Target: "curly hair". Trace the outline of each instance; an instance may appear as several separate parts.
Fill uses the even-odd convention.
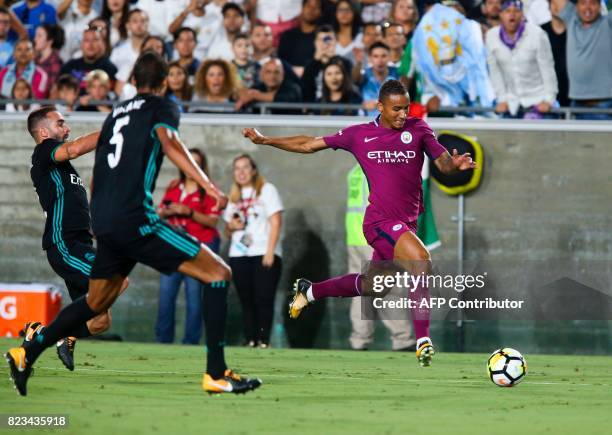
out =
[[[201,64],[196,73],[194,88],[197,95],[202,97],[211,94],[206,83],[206,77],[210,68],[216,66],[222,69],[225,77],[224,84],[221,92],[223,97],[229,98],[236,91],[237,87],[236,73],[232,65],[226,61],[221,59],[207,59]]]

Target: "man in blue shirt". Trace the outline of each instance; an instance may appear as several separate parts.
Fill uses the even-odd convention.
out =
[[[14,47],[14,44],[9,41],[8,38],[10,27],[10,15],[8,10],[4,7],[0,7],[0,68],[5,67],[11,60]]]
[[[367,111],[367,116],[375,116],[379,113],[377,108],[378,96],[382,84],[388,80],[393,79],[399,79],[397,68],[393,66],[389,66],[390,54],[390,50],[388,46],[381,42],[376,42],[370,46],[368,53],[368,58],[369,64],[361,74],[360,87],[363,100],[363,106]]]
[[[56,11],[54,7],[43,0],[26,0],[15,4],[11,9],[27,29],[29,39],[33,40],[35,35],[36,28],[42,24],[55,24],[57,21]]]

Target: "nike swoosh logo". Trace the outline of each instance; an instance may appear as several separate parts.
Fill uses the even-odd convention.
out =
[[[364,140],[365,143],[367,143],[378,138],[379,137],[373,137],[371,138],[365,137]]]
[[[211,380],[209,383],[210,385],[219,389],[226,392],[231,392],[233,389],[232,385],[228,382],[227,385],[220,384],[216,382]]]

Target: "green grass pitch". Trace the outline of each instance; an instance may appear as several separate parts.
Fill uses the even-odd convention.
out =
[[[276,433],[291,434],[457,434],[515,435],[538,434],[610,434],[612,402],[612,366],[610,357],[525,355],[530,369],[526,379],[515,388],[501,388],[492,384],[485,374],[486,354],[438,353],[431,368],[419,368],[413,354],[384,352],[227,348],[227,360],[237,372],[261,377],[265,383],[259,390],[240,396],[229,395],[209,396],[200,389],[204,353],[202,347],[80,341],[76,346],[76,372],[63,369],[52,348],[38,361],[25,398],[17,395],[12,386],[5,362],[0,387],[0,414],[26,413],[69,414],[69,428],[52,432],[70,434],[188,434],[195,433],[218,434]],[[2,352],[17,341],[0,338]]]

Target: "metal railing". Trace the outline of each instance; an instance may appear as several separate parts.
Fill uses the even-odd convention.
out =
[[[289,111],[299,114],[309,115],[335,111],[342,111],[348,113],[362,113],[367,110],[360,104],[320,103],[254,103],[238,110],[234,103],[211,103],[200,101],[182,101],[177,103],[184,108],[185,112],[196,113],[220,113],[224,114],[237,113],[257,113],[263,115],[267,115],[277,111]],[[471,117],[475,115],[492,118],[499,118],[493,107],[469,106],[452,107],[442,106],[437,113]],[[571,120],[575,114],[603,114],[612,115],[612,108],[570,107],[551,108],[549,113],[559,115],[559,119]],[[0,99],[0,107],[11,103],[16,106],[49,105],[66,105],[65,101],[54,99]],[[90,100],[89,106],[95,106],[99,105],[113,107],[121,103],[116,100]],[[74,110],[78,111],[78,104]]]

